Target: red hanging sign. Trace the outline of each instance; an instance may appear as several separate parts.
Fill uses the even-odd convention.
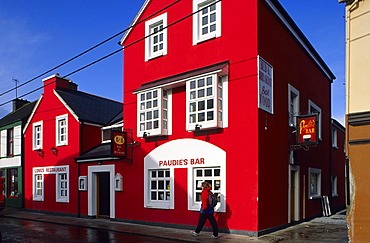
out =
[[[112,131],[112,138],[111,142],[112,146],[112,156],[122,157],[126,157],[126,153],[127,143],[126,144],[127,137],[125,132],[116,131]]]
[[[317,144],[318,142],[318,121],[316,113],[315,115],[311,115],[299,116],[297,118],[297,144]]]

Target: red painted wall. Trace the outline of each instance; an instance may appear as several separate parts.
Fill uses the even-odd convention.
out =
[[[187,210],[187,184],[186,169],[175,169],[175,210],[144,209],[143,187],[144,157],[155,148],[169,141],[181,138],[195,138],[209,142],[225,150],[227,154],[227,213],[217,213],[220,228],[248,231],[259,231],[288,223],[289,142],[294,140],[288,126],[288,82],[301,92],[301,112],[308,112],[308,98],[321,108],[323,113],[323,122],[322,143],[308,153],[299,150],[301,185],[307,186],[307,178],[303,179],[308,172],[308,167],[322,168],[322,177],[330,179],[330,125],[331,105],[330,100],[331,84],[318,67],[269,10],[261,0],[251,1],[236,0],[222,2],[222,36],[193,46],[192,41],[192,17],[168,28],[168,54],[145,62],[145,41],[130,45],[137,40],[143,38],[145,31],[145,23],[138,24],[129,34],[123,45],[127,47],[124,52],[124,114],[125,128],[133,128],[134,140],[142,142],[141,146],[134,149],[133,164],[122,164],[122,175],[125,179],[124,186],[124,193],[117,195],[117,201],[127,202],[127,207],[117,208],[115,217],[141,221],[158,221],[165,223],[196,225],[198,214]],[[223,129],[203,131],[197,136],[192,132],[187,132],[185,128],[186,102],[184,86],[173,89],[173,99],[172,134],[166,137],[141,139],[136,137],[137,117],[137,98],[133,91],[146,83],[217,63],[225,61],[230,62],[228,108],[229,127]],[[257,58],[258,54],[274,67],[274,116],[257,108]],[[192,0],[179,2],[167,10],[169,24],[191,13],[192,9]],[[321,200],[308,200],[306,196],[305,208],[299,211],[307,217],[314,216],[321,212]],[[173,2],[169,0],[151,1],[139,19],[140,21]],[[324,195],[330,192],[330,182],[324,179],[322,191]]]

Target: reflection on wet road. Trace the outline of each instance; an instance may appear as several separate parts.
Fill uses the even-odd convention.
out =
[[[176,242],[176,241],[159,238],[143,236],[99,229],[83,227],[62,225],[58,224],[10,218],[4,218],[0,217],[0,229],[3,243],[12,242],[47,243],[52,242],[56,243],[61,242],[129,242],[142,243],[169,242]]]

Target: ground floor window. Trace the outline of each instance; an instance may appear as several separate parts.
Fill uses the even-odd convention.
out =
[[[195,201],[201,203],[201,194],[202,190],[201,186],[203,182],[207,182],[211,184],[212,186],[212,192],[218,196],[218,200],[220,203],[221,182],[221,171],[220,167],[217,167],[213,168],[195,168],[194,178],[195,184],[194,182],[195,189],[194,187],[195,197]]]
[[[148,173],[150,173],[150,200],[153,201],[170,201],[171,195],[170,188],[171,190],[170,181],[170,170],[152,170]]]
[[[18,169],[14,168],[15,169],[9,169],[8,172],[8,196],[11,197],[18,197]]]
[[[33,199],[36,201],[43,201],[43,174],[35,174],[34,177],[34,194]]]
[[[68,202],[68,186],[67,173],[60,173],[58,174],[57,175],[57,181],[58,179],[57,188],[57,202]]]
[[[310,191],[309,197],[310,199],[319,198],[321,197],[321,169],[309,168],[309,193]]]

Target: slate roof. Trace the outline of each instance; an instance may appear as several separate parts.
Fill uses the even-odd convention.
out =
[[[112,125],[118,121],[123,119],[123,104],[119,102],[107,99],[89,94],[79,91],[67,89],[59,88],[55,90],[66,103],[73,111],[78,117],[80,121],[89,122],[102,125]]]
[[[10,113],[1,119],[0,120],[0,127],[2,127],[10,124],[15,122],[23,120],[26,121],[30,115],[36,103],[36,101],[32,102],[31,102],[24,105],[18,109]]]
[[[103,143],[87,151],[83,154],[80,156],[75,158],[76,161],[78,162],[82,162],[89,161],[89,159],[100,160],[107,160],[120,159],[119,157],[115,157],[111,155],[111,143]]]

